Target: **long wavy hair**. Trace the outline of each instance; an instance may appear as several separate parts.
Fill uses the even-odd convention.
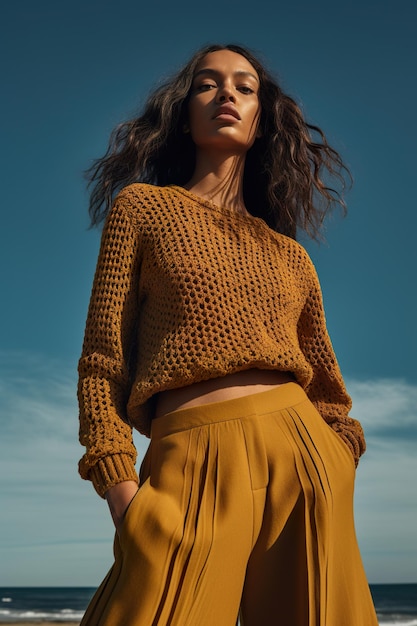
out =
[[[107,151],[103,157],[96,160],[85,173],[91,189],[89,209],[92,226],[99,224],[110,210],[115,194],[124,186],[133,182],[143,182],[163,186],[172,184],[183,185],[191,179],[195,165],[195,147],[189,133],[183,132],[188,116],[188,102],[196,67],[208,53],[226,49],[242,55],[250,62],[258,74],[260,82],[259,97],[261,106],[260,135],[246,155],[244,172],[243,189],[246,208],[252,215],[263,218],[271,228],[295,239],[299,228],[318,240],[326,215],[336,204],[340,205],[345,213],[346,209],[343,194],[351,177],[338,152],[329,145],[324,133],[319,127],[307,123],[299,106],[289,95],[285,94],[277,82],[250,50],[235,44],[207,46],[196,52],[190,60],[175,76],[151,93],[140,116],[120,124],[112,132]]]

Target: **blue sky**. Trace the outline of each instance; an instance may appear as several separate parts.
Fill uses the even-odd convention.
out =
[[[1,193],[0,267],[3,298],[0,310],[0,585],[97,585],[111,563],[112,526],[105,504],[77,474],[77,463],[82,451],[77,441],[76,371],[100,233],[87,230],[87,197],[81,172],[105,149],[110,130],[118,122],[135,113],[151,87],[181,66],[195,49],[209,42],[239,42],[256,50],[303,108],[308,119],[324,128],[331,142],[342,152],[356,181],[348,197],[349,213],[344,221],[336,215],[328,225],[326,245],[307,244],[322,283],[329,330],[353,401],[352,415],[363,421],[369,448],[358,469],[356,495],[357,531],[369,582],[417,582],[417,456],[416,279],[416,202],[415,198],[417,89],[415,77],[417,5],[413,0],[386,1],[354,0],[348,3],[301,0],[297,3],[233,1],[197,7],[196,2],[154,3],[76,0],[62,2],[21,0],[2,9],[0,27],[1,101]],[[137,437],[138,452],[143,455],[147,440]]]

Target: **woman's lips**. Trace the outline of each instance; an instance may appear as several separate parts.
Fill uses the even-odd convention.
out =
[[[239,121],[238,120],[234,115],[230,114],[222,113],[224,114],[220,114],[216,115],[214,119],[219,120],[235,122]]]
[[[229,105],[223,105],[218,108],[214,115],[213,119],[220,119],[229,121],[233,121],[240,120],[240,116],[235,108]]]

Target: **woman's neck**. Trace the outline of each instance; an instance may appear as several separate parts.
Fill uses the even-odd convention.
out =
[[[241,213],[247,213],[244,203],[243,192],[243,181],[244,159],[235,155],[221,159],[208,159],[206,154],[203,160],[197,159],[196,166],[192,177],[185,187],[194,194],[207,199],[216,204]]]

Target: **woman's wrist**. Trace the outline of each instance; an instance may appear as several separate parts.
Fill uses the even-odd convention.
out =
[[[110,488],[105,494],[105,498],[108,504],[112,518],[116,528],[119,529],[123,521],[127,509],[130,503],[137,492],[138,488],[138,484],[134,481],[123,481]]]

